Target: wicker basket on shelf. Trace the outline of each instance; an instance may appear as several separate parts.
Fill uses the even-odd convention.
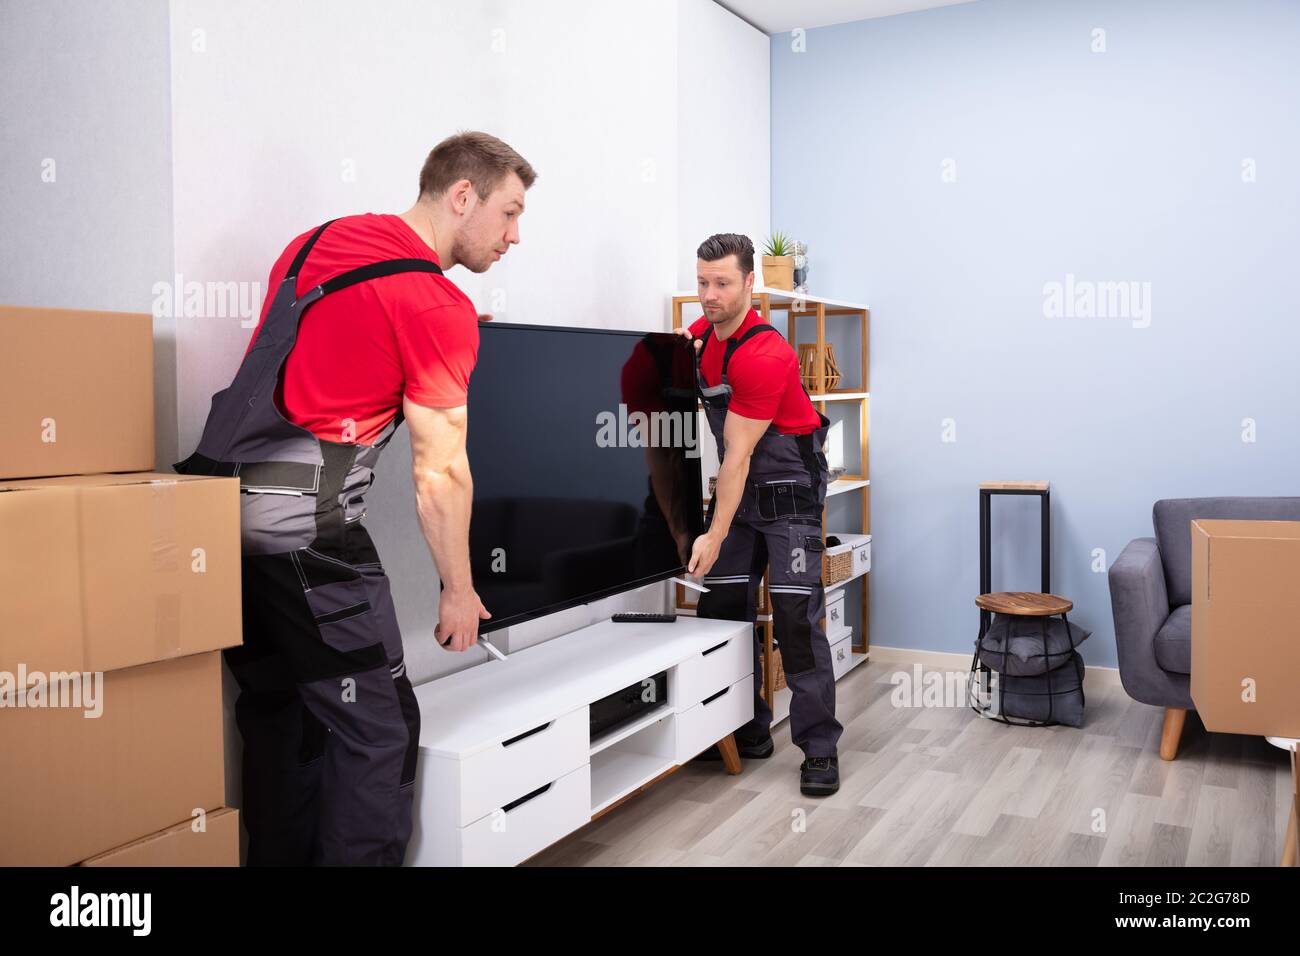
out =
[[[774,647],[771,658],[775,680],[773,686],[775,691],[787,687],[781,655],[779,648]],[[761,685],[765,688],[766,682]]]
[[[832,553],[829,549],[823,553],[823,584],[827,587],[847,580],[853,575],[853,554],[851,548],[846,547],[841,551]]]
[[[811,393],[817,390],[816,375],[816,360],[818,346],[814,343],[799,344],[798,350],[802,382]],[[841,377],[835,357],[833,345],[825,343],[825,388],[829,391],[838,387]]]

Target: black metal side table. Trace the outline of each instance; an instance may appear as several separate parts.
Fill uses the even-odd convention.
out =
[[[979,594],[989,594],[992,590],[991,573],[991,501],[993,495],[1038,495],[1041,499],[1040,526],[1041,536],[1041,592],[1047,594],[1051,592],[1050,581],[1050,483],[1046,481],[989,481],[980,484],[980,568]],[[991,620],[991,612],[980,609],[980,634],[987,630]]]
[[[980,484],[980,593],[976,600],[980,613],[980,626],[971,667],[970,688],[982,687],[987,691],[991,669],[980,662],[980,650],[996,613],[1019,618],[1037,618],[1041,623],[1044,663],[1048,665],[1049,709],[1047,722],[1013,720],[1003,715],[995,718],[1004,723],[1021,723],[1032,726],[1051,725],[1050,672],[1050,658],[1047,635],[1047,620],[1058,615],[1070,634],[1067,612],[1074,606],[1070,600],[1050,593],[1050,485],[1048,481],[989,481]],[[1035,495],[1040,496],[1041,592],[992,592],[991,543],[991,503],[993,495]],[[971,707],[984,716],[991,715],[973,702]]]

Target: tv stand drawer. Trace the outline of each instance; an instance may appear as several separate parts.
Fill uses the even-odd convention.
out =
[[[747,630],[744,634],[731,637],[677,664],[676,695],[674,699],[678,710],[688,709],[754,671],[752,631]]]
[[[583,706],[556,719],[506,741],[499,742],[460,761],[460,807],[457,824],[465,826],[509,802],[588,763],[590,747],[588,706]]]
[[[712,698],[706,700],[685,711],[676,715],[676,739],[677,763],[682,765],[753,718],[754,695],[753,676],[750,672]]]
[[[588,823],[591,815],[590,766],[584,765],[541,788],[536,788],[510,804],[495,808],[481,819],[459,829],[456,834],[458,859],[455,864],[470,866],[513,866]]]

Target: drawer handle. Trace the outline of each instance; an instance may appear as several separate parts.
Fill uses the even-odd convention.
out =
[[[729,639],[717,645],[702,652],[701,656],[707,656],[727,646],[732,641]]]
[[[555,721],[549,721],[545,723],[502,742],[502,747],[507,747],[531,736],[544,731],[552,725]]]
[[[553,785],[553,783],[549,783],[502,807],[503,812],[507,813],[521,805],[547,792]]]
[[[701,704],[705,706],[729,693],[732,688],[729,686],[702,701]]]

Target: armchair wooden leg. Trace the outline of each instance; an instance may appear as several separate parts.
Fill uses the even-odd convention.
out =
[[[1165,711],[1160,748],[1160,755],[1163,760],[1172,761],[1176,757],[1185,722],[1187,712],[1187,708],[1167,707]]]
[[[741,771],[741,763],[734,734],[730,734],[718,742],[717,746],[728,775],[738,775]]]
[[[1288,821],[1281,864],[1282,867],[1297,867],[1297,813],[1296,804],[1293,799]]]

